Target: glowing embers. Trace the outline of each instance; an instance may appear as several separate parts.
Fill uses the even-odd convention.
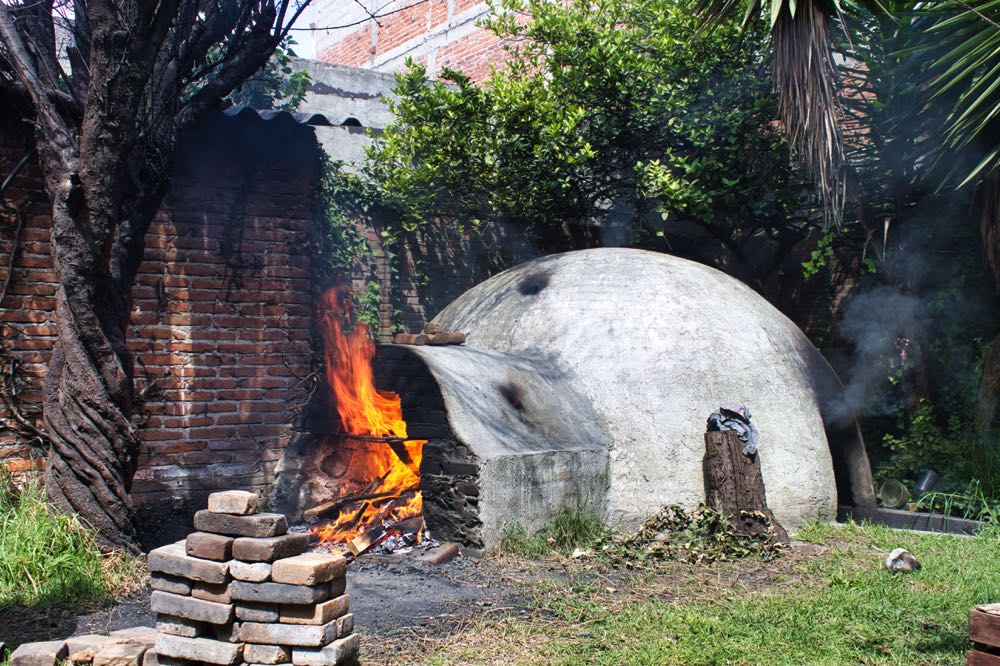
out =
[[[403,419],[399,395],[375,389],[372,366],[375,347],[363,322],[352,323],[350,290],[334,288],[327,291],[322,300],[319,317],[324,346],[326,376],[344,432],[329,436],[323,446],[329,453],[323,463],[324,472],[338,479],[339,494],[331,500],[306,511],[305,516],[328,521],[312,529],[321,542],[347,543],[352,551],[363,551],[381,541],[392,538],[419,540],[422,529],[422,501],[419,470],[424,440],[408,440],[406,424]]]

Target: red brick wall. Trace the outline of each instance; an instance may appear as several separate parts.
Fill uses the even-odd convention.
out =
[[[136,417],[144,441],[132,495],[137,505],[170,498],[194,499],[215,488],[260,488],[270,482],[273,469],[290,435],[291,404],[312,364],[311,333],[318,149],[311,129],[284,118],[267,122],[255,118],[217,118],[206,123],[184,142],[178,158],[173,185],[149,232],[144,260],[134,289],[129,346],[135,356],[137,393],[141,398]],[[54,288],[48,242],[49,213],[43,200],[27,208],[8,296],[0,305],[3,342],[18,361],[19,406],[32,420],[40,417],[40,390],[53,337]],[[15,472],[40,467],[44,453],[7,432],[0,433],[0,462]],[[0,174],[6,175],[23,153],[28,140],[8,123],[0,141]],[[37,166],[33,163],[3,196],[14,202],[41,188]],[[14,238],[9,214],[0,223],[0,263],[5,271]]]
[[[407,55],[429,67],[431,77],[437,77],[443,66],[461,70],[480,83],[489,74],[489,64],[499,64],[507,58],[501,43],[492,33],[476,27],[475,23],[488,5],[482,0],[432,0],[412,6],[408,0],[397,0],[388,4],[379,3],[380,18],[377,23],[369,21],[347,28],[317,33],[317,58],[330,63],[388,71],[403,69]],[[345,3],[338,0],[327,0],[317,5],[318,26],[350,23],[365,15],[356,3]]]

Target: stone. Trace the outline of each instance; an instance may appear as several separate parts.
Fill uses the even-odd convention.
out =
[[[118,630],[110,632],[110,637],[120,640],[124,640],[131,643],[146,644],[151,647],[155,642],[158,636],[156,628],[140,626]]]
[[[338,597],[347,591],[347,577],[345,576],[342,578],[335,578],[330,581],[330,587],[327,591],[327,599],[333,599],[334,597]]]
[[[12,653],[9,662],[9,666],[54,666],[58,660],[64,660],[68,655],[68,649],[65,641],[47,641],[22,644]]]
[[[902,548],[896,548],[888,556],[885,563],[887,570],[894,572],[912,572],[921,570],[921,564],[911,553]]]
[[[116,639],[109,636],[94,634],[89,634],[71,637],[66,640],[67,652],[67,660],[74,663],[91,663],[95,655],[104,648],[117,643]]]
[[[240,581],[235,581],[230,584],[230,593],[233,600],[269,603],[276,604],[311,604],[324,601],[329,597],[329,585],[321,585],[312,587],[274,583],[270,582],[262,583],[248,583]]]
[[[349,610],[350,598],[349,594],[345,594],[318,604],[296,605],[282,605],[280,611],[280,619],[281,623],[315,625],[326,624],[343,615]]]
[[[148,564],[151,572],[169,574],[187,579],[210,583],[225,583],[228,578],[228,563],[210,561],[188,556],[185,551],[184,541],[152,550],[148,556]]]
[[[307,549],[309,545],[310,535],[306,533],[294,533],[281,536],[268,538],[237,538],[233,546],[233,559],[251,562],[272,562],[278,559],[298,555]]]
[[[252,514],[257,510],[258,496],[254,493],[246,491],[233,490],[213,493],[208,496],[208,511],[220,514],[247,515]]]
[[[235,603],[235,613],[237,618],[244,621],[261,622],[279,622],[279,607],[270,604],[262,603]]]
[[[179,659],[185,659],[203,663],[225,665],[225,666],[237,664],[242,658],[243,645],[238,643],[232,643],[204,638],[188,638],[163,634],[158,638],[155,648],[158,655]]]
[[[445,543],[428,550],[417,558],[418,561],[436,565],[443,564],[455,558],[459,553],[459,548],[457,544],[451,543]]]
[[[206,633],[207,626],[206,623],[194,621],[179,617],[166,615],[159,615],[157,619],[156,628],[159,633],[163,633],[185,637],[192,638],[200,636]]]
[[[261,623],[245,622],[240,625],[239,640],[246,643],[276,644],[288,646],[321,647],[336,639],[337,633],[337,625],[336,620],[323,625],[296,625],[272,623]]]
[[[354,617],[353,613],[349,613],[338,618],[337,618],[338,638],[346,637],[354,631]]]
[[[198,583],[192,587],[191,597],[204,600],[227,604],[231,602],[229,588],[228,584],[216,584]]]
[[[144,654],[149,650],[149,645],[142,643],[123,643],[106,647],[96,654],[92,662],[94,666],[142,666]]]
[[[156,573],[152,573],[150,577],[150,585],[153,589],[180,595],[189,595],[192,587],[191,582],[182,578],[165,574]]]
[[[260,664],[281,664],[289,661],[291,657],[291,652],[282,646],[272,645],[263,645],[247,644],[244,649],[244,653],[243,657],[246,662]]]
[[[296,666],[329,666],[356,663],[360,644],[360,637],[355,633],[341,639],[336,640],[319,650],[306,650],[294,649],[292,655],[292,663]]]
[[[232,604],[224,604],[171,594],[160,591],[154,591],[151,597],[151,608],[154,612],[212,624],[225,624],[232,621],[234,611]]]
[[[147,650],[144,655],[143,662],[143,666],[159,666],[166,663],[166,662],[160,660],[157,654],[154,650]]]
[[[218,561],[226,561],[231,559],[234,537],[204,532],[196,532],[189,535],[185,541],[187,555],[194,557]]]
[[[305,553],[297,556],[276,560],[273,565],[271,578],[274,582],[301,585],[314,585],[345,576],[347,563],[345,558],[341,556],[327,553]]]
[[[193,522],[196,530],[213,533],[241,537],[256,537],[261,538],[282,535],[287,532],[287,522],[283,514],[265,513],[245,516],[215,513],[206,510],[202,510],[195,513]],[[235,554],[236,559],[249,559]]]
[[[237,560],[233,560],[229,562],[230,568],[230,574],[234,579],[249,582],[264,582],[270,580],[272,565],[266,562],[244,562]]]

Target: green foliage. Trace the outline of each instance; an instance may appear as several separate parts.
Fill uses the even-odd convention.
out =
[[[18,489],[6,474],[0,477],[0,612],[14,605],[29,607],[74,602],[103,601],[121,592],[130,591],[143,576],[145,567],[142,560],[120,553],[105,555],[101,553],[91,533],[74,517],[61,514],[48,504],[43,487],[33,478]]]
[[[293,70],[292,65],[292,58],[297,57],[292,47],[297,43],[293,38],[287,36],[262,69],[249,78],[236,90],[231,94],[228,101],[233,104],[244,105],[257,109],[277,109],[289,111],[295,111],[303,100],[311,82],[311,78],[306,70]]]
[[[727,517],[704,505],[689,513],[677,505],[668,505],[646,520],[636,533],[623,538],[617,537],[609,538],[600,548],[601,553],[613,561],[629,566],[652,560],[671,560],[695,563],[702,563],[756,557],[768,560],[778,555],[780,548],[762,536],[750,536],[736,532]]]
[[[738,27],[730,24],[700,34],[689,4],[672,0],[606,0],[596,3],[553,3],[540,0],[506,0],[489,14],[483,25],[510,42],[511,60],[478,87],[459,71],[443,70],[440,81],[429,82],[425,67],[411,62],[409,71],[398,75],[392,109],[397,117],[369,153],[367,173],[402,213],[402,228],[410,232],[428,219],[446,217],[472,229],[485,225],[515,225],[542,247],[553,250],[604,243],[667,247],[662,239],[673,223],[685,221],[708,227],[727,240],[766,227],[787,227],[800,189],[789,165],[783,139],[773,125],[775,110],[762,55],[737,37]]]
[[[607,534],[608,529],[599,518],[578,508],[561,510],[554,515],[551,521],[535,534],[530,534],[519,522],[508,526],[501,537],[500,552],[530,558],[539,558],[553,552],[566,556],[571,555],[575,550],[590,547]]]

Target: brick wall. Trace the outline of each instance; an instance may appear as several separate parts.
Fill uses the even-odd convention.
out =
[[[291,406],[312,366],[311,337],[318,148],[311,128],[294,123],[287,115],[266,122],[255,117],[219,117],[208,121],[184,141],[179,154],[173,185],[149,232],[144,260],[134,289],[129,346],[135,356],[137,393],[140,399],[136,417],[144,441],[133,491],[137,506],[172,499],[196,500],[215,488],[258,488],[270,483],[274,466],[290,435]],[[0,305],[3,342],[20,364],[17,372],[18,404],[31,420],[40,417],[40,391],[53,338],[54,287],[48,241],[49,213],[44,200],[26,207],[8,295]],[[23,471],[43,466],[44,451],[7,431],[0,434],[0,461],[10,470]],[[5,176],[30,143],[30,135],[9,118],[0,128],[0,173]],[[42,190],[37,164],[31,164],[3,196],[9,202]],[[12,219],[5,213],[0,225],[0,263],[5,270],[13,244]]]
[[[481,0],[430,0],[414,5],[412,0],[395,0],[387,4],[382,0],[362,0],[358,2],[343,2],[339,0],[322,0],[316,4],[315,27],[343,25],[360,21],[360,25],[334,30],[320,30],[316,33],[318,58],[326,62],[386,71],[395,71],[403,68],[408,57],[426,65],[432,77],[437,77],[443,67],[461,70],[480,83],[489,74],[489,65],[502,63],[507,58],[501,42],[492,34],[478,27],[476,23],[487,12],[487,3]],[[377,21],[365,21],[367,10],[383,15]]]

